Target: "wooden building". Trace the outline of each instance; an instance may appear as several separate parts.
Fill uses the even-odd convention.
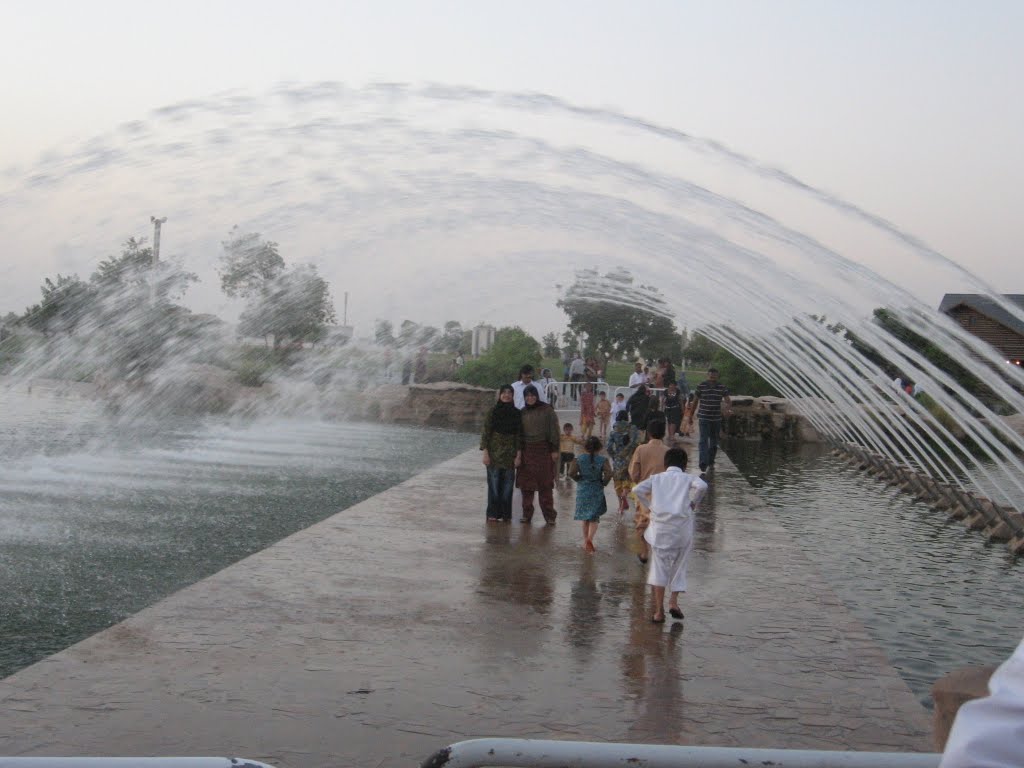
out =
[[[1007,361],[1020,365],[1024,359],[1024,322],[999,305],[986,295],[978,294],[946,294],[941,301],[939,310],[953,318],[967,331],[983,340],[1002,353]],[[1004,294],[1003,299],[1024,309],[1024,294]]]

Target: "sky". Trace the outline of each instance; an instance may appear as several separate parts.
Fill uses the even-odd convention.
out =
[[[355,86],[381,82],[440,83],[503,91],[544,93],[580,106],[603,107],[720,143],[890,221],[1004,292],[1024,292],[1017,209],[1024,176],[1024,99],[1019,98],[1024,64],[1024,3],[1015,1],[867,0],[858,3],[809,1],[633,2],[344,1],[232,2],[179,0],[172,4],[0,0],[0,105],[0,192],[12,190],[49,153],[140,119],[167,105],[231,90],[265,91],[282,82],[340,81]],[[62,262],[47,258],[75,234],[56,231],[37,253],[5,252],[0,270],[0,312],[17,311],[36,300],[41,279]],[[368,324],[376,309],[352,297],[356,324]],[[484,315],[466,301],[455,318],[470,326]],[[929,302],[963,287],[950,284],[930,287]],[[541,333],[560,321],[552,312],[528,330]],[[172,242],[175,213],[171,204],[166,236]],[[443,322],[439,309],[427,322]],[[484,318],[508,323],[508,315]]]

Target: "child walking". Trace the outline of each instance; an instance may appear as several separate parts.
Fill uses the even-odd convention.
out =
[[[694,412],[696,404],[695,396],[692,392],[687,395],[681,426],[681,433],[688,438],[691,434],[693,426]]]
[[[589,383],[583,385],[583,389],[580,398],[580,421],[581,431],[584,439],[588,439],[591,437],[595,422],[596,416],[595,399],[593,385]]]
[[[559,467],[559,478],[567,478],[570,465],[576,457],[576,445],[583,445],[583,440],[574,436],[574,428],[572,424],[567,422],[563,426],[563,431],[560,436],[559,445],[560,458]]]
[[[605,391],[599,392],[599,399],[596,406],[596,410],[599,428],[599,435],[602,440],[607,440],[610,423],[610,417],[612,409],[612,404],[608,399]]]
[[[666,589],[670,590],[669,613],[677,621],[685,617],[679,606],[679,594],[686,591],[686,573],[688,557],[692,548],[694,522],[692,514],[709,487],[702,479],[686,473],[687,455],[683,449],[673,448],[666,451],[664,459],[665,471],[651,476],[637,485],[633,493],[651,510],[651,522],[645,533],[645,538],[651,549],[649,570],[647,582],[651,587],[654,608],[651,621],[657,624],[665,622],[664,600]]]
[[[607,510],[604,487],[612,477],[610,463],[606,457],[598,455],[602,447],[600,439],[592,436],[587,439],[584,446],[585,452],[577,457],[570,467],[569,476],[577,483],[574,519],[582,521],[583,549],[589,553],[595,552],[596,548],[593,542],[601,517]]]

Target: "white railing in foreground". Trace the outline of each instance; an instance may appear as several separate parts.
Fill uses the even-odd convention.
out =
[[[798,750],[681,746],[540,740],[493,738],[486,738],[458,742],[440,750],[422,763],[420,768],[483,768],[493,766],[543,768],[738,768],[769,765],[775,768],[936,768],[941,758],[940,754]]]
[[[207,757],[0,757],[0,768],[274,768],[268,764],[243,758]]]

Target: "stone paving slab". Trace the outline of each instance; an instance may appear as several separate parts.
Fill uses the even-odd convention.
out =
[[[0,755],[241,755],[289,768],[328,766],[408,766],[454,740],[486,736],[798,748],[931,751],[928,716],[861,624],[848,611],[728,461],[722,458],[699,520],[684,624],[652,625],[643,572],[634,556],[630,520],[610,511],[599,531],[596,557],[581,552],[571,485],[558,488],[559,525],[490,525],[484,523],[484,472],[474,449],[245,559],[106,630],[0,682]]]

